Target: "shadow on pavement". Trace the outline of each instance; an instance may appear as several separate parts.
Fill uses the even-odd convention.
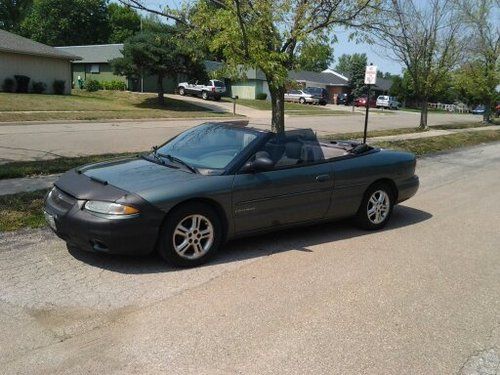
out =
[[[248,238],[234,240],[229,242],[220,250],[218,255],[208,264],[214,265],[266,256],[277,253],[293,250],[313,252],[309,247],[313,246],[361,236],[368,236],[378,232],[364,231],[355,227],[347,220],[342,221],[325,223],[289,229]],[[130,274],[141,274],[174,271],[179,270],[165,264],[161,258],[155,253],[145,257],[137,257],[101,254],[86,252],[75,249],[69,249],[70,254],[75,258],[92,266],[116,272]],[[381,231],[390,231],[419,223],[432,218],[431,214],[414,208],[403,206],[396,206],[389,224]]]

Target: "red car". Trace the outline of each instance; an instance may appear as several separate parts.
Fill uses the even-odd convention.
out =
[[[365,107],[366,105],[366,97],[362,96],[364,97],[359,97],[354,100],[354,105],[357,107]],[[369,102],[369,106],[372,107],[376,107],[376,99],[374,98],[370,98]]]

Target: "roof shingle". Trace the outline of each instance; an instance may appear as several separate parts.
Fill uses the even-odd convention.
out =
[[[40,56],[54,58],[72,60],[80,59],[78,55],[74,55],[47,45],[40,43],[0,29],[0,51],[20,54]]]
[[[82,57],[82,59],[78,61],[75,61],[75,63],[107,63],[111,60],[116,58],[123,57],[122,51],[124,44],[107,44],[105,45],[92,45],[76,46],[54,47],[58,50],[77,55]]]

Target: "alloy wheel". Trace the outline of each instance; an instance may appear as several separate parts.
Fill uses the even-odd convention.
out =
[[[388,194],[383,190],[378,190],[373,193],[368,201],[367,208],[367,215],[369,220],[374,224],[378,224],[382,223],[386,219],[389,214],[390,210],[390,198]]]
[[[210,249],[214,241],[214,229],[213,225],[208,218],[202,215],[197,214],[193,215],[190,215],[182,219],[175,228],[172,238],[174,250],[180,257],[188,259],[196,259],[205,255]]]

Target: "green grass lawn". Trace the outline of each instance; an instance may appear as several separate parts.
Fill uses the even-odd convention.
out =
[[[0,232],[11,231],[23,228],[35,228],[45,226],[45,221],[42,209],[45,195],[48,190],[40,190],[33,192],[21,193],[10,195],[0,196]]]
[[[51,95],[29,94],[0,93],[0,122],[13,121],[56,120],[84,120],[117,119],[164,118],[183,118],[232,116],[228,113],[213,112],[205,108],[179,100],[169,98],[165,98],[165,106],[158,105],[156,94],[146,94],[116,91],[99,91],[90,93],[85,91],[74,90],[72,95]]]
[[[354,113],[349,110],[344,111],[342,110],[331,110],[319,105],[313,105],[285,102],[285,114],[293,116],[307,115],[311,116],[316,115],[350,115]],[[248,107],[259,110],[271,110],[271,102],[267,100],[238,99],[237,99],[236,103]],[[222,100],[232,102],[232,99],[225,98]]]

